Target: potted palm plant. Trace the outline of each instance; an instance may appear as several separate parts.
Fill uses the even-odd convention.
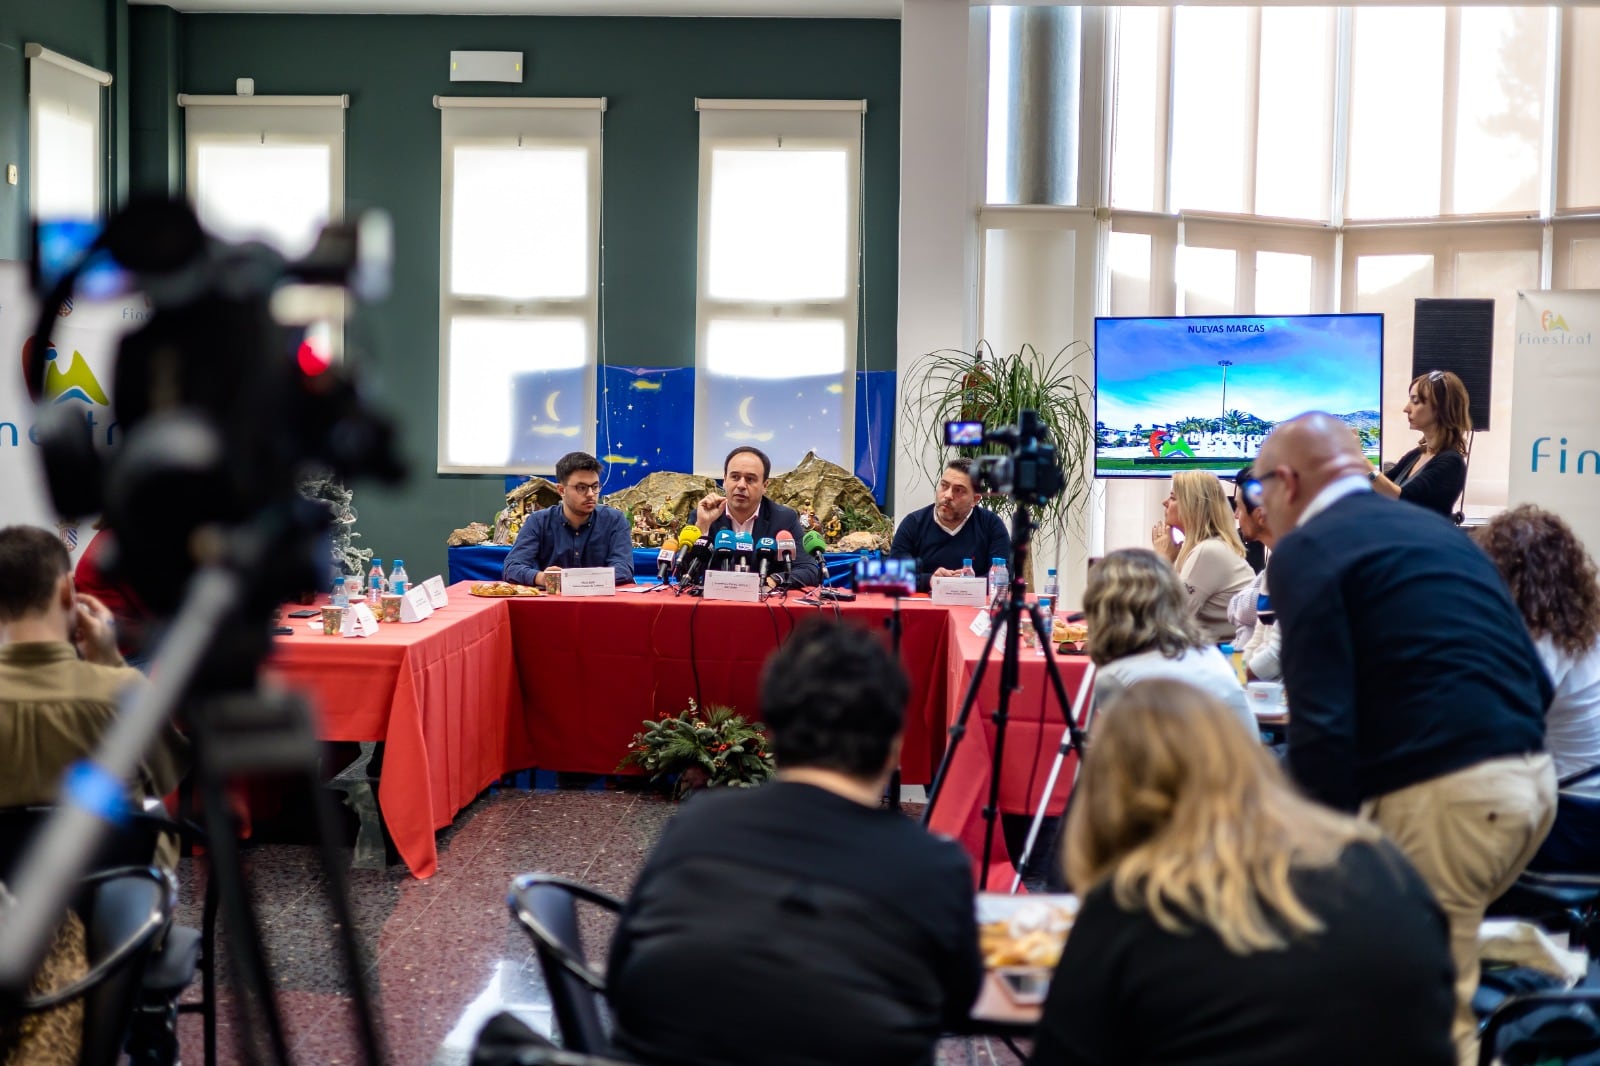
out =
[[[1021,410],[1035,410],[1047,428],[1065,477],[1065,489],[1033,516],[1040,529],[1059,537],[1070,531],[1069,524],[1083,515],[1093,479],[1093,447],[1097,429],[1092,419],[1093,389],[1083,374],[1093,353],[1089,345],[1081,341],[1070,344],[1047,358],[1031,345],[1024,345],[1016,352],[1000,356],[987,342],[980,342],[972,352],[950,349],[930,352],[915,363],[903,387],[899,435],[906,458],[924,464],[930,456],[943,456],[943,424],[953,420],[982,420],[990,428],[1016,424]],[[998,513],[1008,517],[1015,508],[1012,499],[991,496],[985,503]],[[957,449],[959,453],[974,458],[1003,452],[1005,448],[987,445]],[[925,470],[930,486],[936,485],[942,462]]]

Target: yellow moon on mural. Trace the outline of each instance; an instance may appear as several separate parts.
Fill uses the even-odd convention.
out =
[[[749,408],[754,398],[753,396],[747,396],[740,401],[739,410],[739,417],[742,424],[746,427],[753,427],[753,423],[750,419],[749,414]]]
[[[556,402],[560,394],[560,390],[556,390],[549,394],[545,407],[547,416],[551,421],[559,422],[559,417],[556,411]]]

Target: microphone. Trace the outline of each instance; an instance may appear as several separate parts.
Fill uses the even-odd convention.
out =
[[[826,584],[827,572],[827,566],[825,557],[826,543],[822,535],[815,530],[807,530],[802,540],[802,548],[815,559],[821,569],[821,579],[818,584]]]
[[[687,549],[682,571],[678,580],[680,590],[697,582],[712,558],[712,550],[710,544],[704,538],[696,538]]]
[[[678,538],[679,550],[673,564],[673,573],[681,580],[683,575],[684,567],[689,557],[694,544],[701,539],[701,531],[692,524],[687,524],[679,531]]]
[[[734,534],[731,530],[725,529],[717,533],[714,540],[714,549],[710,564],[710,569],[727,570],[735,550],[736,539]]]
[[[761,585],[765,588],[766,580],[775,560],[777,543],[775,539],[770,537],[763,537],[756,544],[756,550],[755,557]]]
[[[679,544],[675,538],[667,537],[658,553],[657,562],[658,581],[663,584],[667,583],[673,570],[674,560]]]
[[[777,561],[782,565],[786,586],[788,584],[796,551],[796,545],[791,532],[787,530],[779,530],[775,539],[775,548]]]
[[[735,535],[735,561],[734,570],[740,572],[748,572],[754,549],[754,543],[753,534],[746,532],[742,532]]]

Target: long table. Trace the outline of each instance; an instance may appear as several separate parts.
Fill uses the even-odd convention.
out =
[[[386,747],[377,800],[398,852],[414,875],[425,879],[438,869],[434,834],[500,775],[536,762],[524,724],[524,705],[506,607],[502,600],[473,598],[459,587],[451,589],[449,604],[419,624],[384,624],[374,636],[356,639],[323,636],[291,618],[294,634],[277,637],[267,669],[285,684],[305,690],[311,695],[321,739],[337,741],[382,741]]]
[[[422,623],[382,626],[374,637],[350,640],[322,636],[302,626],[278,640],[270,666],[282,680],[312,693],[323,740],[385,742],[378,802],[400,854],[416,877],[429,877],[438,867],[433,835],[498,777],[525,768],[612,773],[645,720],[683,710],[692,697],[704,706],[724,704],[758,720],[760,672],[767,658],[807,616],[837,617],[887,642],[890,621],[898,617],[901,657],[910,680],[902,771],[907,784],[930,783],[980,656],[984,641],[968,628],[976,611],[871,595],[822,609],[780,599],[757,604],[706,601],[662,591],[597,598],[474,599],[464,583],[451,588],[450,604]],[[1063,721],[1048,693],[1042,659],[1027,649],[1020,665],[1021,688],[1011,702],[999,805],[1003,814],[1033,812],[1062,735]],[[932,820],[933,828],[962,840],[976,861],[981,854],[1001,662],[996,649]],[[1009,887],[1011,869],[1002,838],[997,836],[994,862],[979,884]],[[1076,693],[1086,662],[1071,657],[1060,660],[1069,696]],[[1070,759],[1050,803],[1059,812],[1072,775]]]

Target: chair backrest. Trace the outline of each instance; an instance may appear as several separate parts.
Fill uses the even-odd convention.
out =
[[[1579,988],[1513,996],[1497,1007],[1484,1024],[1480,1036],[1479,1065],[1490,1066],[1497,1062],[1512,1066],[1543,1062],[1591,1062],[1590,1054],[1600,1056],[1600,1018],[1595,1012],[1600,1005],[1600,989]]]
[[[131,953],[84,994],[84,1041],[80,1056],[81,1064],[116,1063],[126,1037],[151,948],[146,944]],[[70,904],[84,921],[90,966],[123,945],[148,919],[152,907],[162,907],[162,889],[157,883],[135,879],[112,879],[80,893]],[[90,873],[121,867],[148,867],[154,853],[157,828],[135,820],[122,830],[108,836],[91,865]],[[53,812],[49,807],[0,808],[0,881],[10,882],[19,859],[33,836]]]
[[[578,926],[576,903],[581,899],[619,912],[622,902],[579,883],[550,875],[525,874],[513,881],[508,902],[514,916],[530,932],[550,996],[554,1015],[564,1049],[591,1054],[607,1054],[611,1048],[610,1029],[604,1005],[604,978],[588,967]]]

